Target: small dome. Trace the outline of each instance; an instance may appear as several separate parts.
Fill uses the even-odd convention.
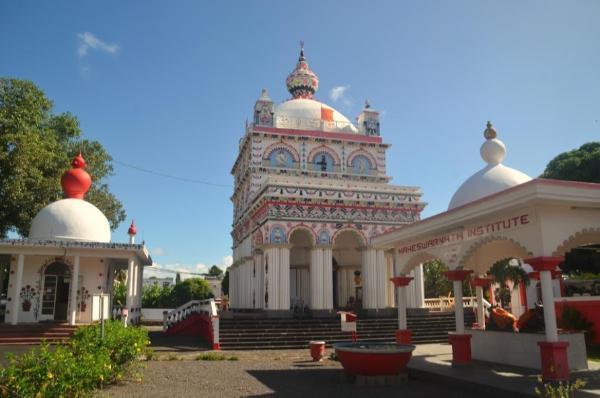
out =
[[[299,59],[295,69],[289,74],[286,80],[286,84],[289,92],[292,94],[293,98],[312,98],[315,92],[317,91],[319,82],[318,78],[314,72],[309,67],[304,54],[303,42],[301,42],[301,49]]]
[[[506,148],[503,142],[496,138],[497,134],[491,123],[489,121],[487,127],[484,133],[486,140],[481,147],[480,152],[481,156],[488,165],[467,179],[459,188],[453,196],[449,205],[449,210],[466,204],[509,188],[531,180],[531,177],[519,171],[501,164],[506,154]]]
[[[332,107],[313,99],[298,98],[286,101],[277,106],[275,112],[276,127],[285,128],[293,128],[305,130],[320,130],[353,133],[358,133],[357,128],[343,115]]]
[[[79,199],[69,198],[56,201],[43,208],[33,219],[29,233],[29,239],[40,240],[56,240],[79,241],[101,242],[106,243],[111,241],[111,234],[110,225],[107,219],[101,211],[89,202]]]

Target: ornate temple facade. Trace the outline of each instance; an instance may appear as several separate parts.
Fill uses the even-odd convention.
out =
[[[338,308],[359,308],[378,311],[395,306],[394,290],[389,278],[394,275],[392,255],[370,245],[373,237],[417,221],[424,206],[420,188],[391,185],[386,168],[386,152],[389,147],[381,138],[379,113],[367,103],[354,124],[338,111],[314,98],[319,82],[301,51],[298,63],[285,82],[292,97],[277,106],[264,89],[254,108],[254,116],[239,144],[239,153],[231,172],[236,180],[232,199],[234,209],[232,238],[234,263],[230,271],[230,305],[233,310],[267,310],[273,314],[288,313],[292,310],[311,310],[313,314],[331,314]],[[409,296],[409,306],[420,307],[423,300],[422,267],[412,271],[416,279]]]

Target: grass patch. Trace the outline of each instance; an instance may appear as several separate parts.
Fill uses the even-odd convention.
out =
[[[179,357],[175,354],[169,354],[167,358],[168,361],[175,361],[179,360]]]
[[[236,361],[240,359],[236,356],[227,357],[226,355],[214,353],[204,353],[206,354],[201,354],[195,357],[195,360],[210,361],[225,361],[223,360]]]

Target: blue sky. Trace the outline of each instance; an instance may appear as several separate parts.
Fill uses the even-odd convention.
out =
[[[264,86],[277,102],[287,99],[284,80],[296,63],[299,41],[304,39],[308,63],[321,79],[317,97],[354,119],[366,98],[382,113],[382,136],[391,145],[386,163],[395,184],[422,186],[428,204],[423,217],[445,210],[454,190],[469,176],[484,165],[478,153],[486,120],[492,120],[509,151],[504,163],[536,177],[553,156],[600,137],[600,1],[313,1],[293,2],[271,1],[176,1],[37,2],[20,0],[0,2],[0,75],[33,80],[54,100],[56,112],[70,111],[78,116],[86,138],[100,140],[116,160],[164,173],[231,186],[230,174],[245,121]],[[115,164],[116,174],[108,182],[138,225],[139,237],[148,243],[156,263],[173,268],[203,271],[204,265],[227,264],[231,251],[230,229],[232,210],[229,197],[233,189],[169,180]],[[126,222],[113,235],[114,241],[126,241]]]

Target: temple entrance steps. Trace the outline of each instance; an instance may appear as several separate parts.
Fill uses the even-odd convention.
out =
[[[351,341],[350,333],[340,331],[340,319],[220,319],[220,345],[223,350],[282,349],[307,348],[310,340],[325,340],[328,346],[336,342]],[[412,339],[414,344],[448,342],[448,332],[455,330],[455,320],[453,312],[440,313],[418,314],[408,315],[408,328],[412,330]],[[358,320],[357,329],[358,339],[373,341],[394,341],[397,324],[397,318],[371,318]],[[475,320],[473,311],[465,308],[465,325],[470,327]]]
[[[16,325],[0,324],[0,345],[36,345],[44,341],[48,343],[57,343],[67,340],[73,334],[77,327],[66,324],[46,323],[38,324],[22,324]]]

